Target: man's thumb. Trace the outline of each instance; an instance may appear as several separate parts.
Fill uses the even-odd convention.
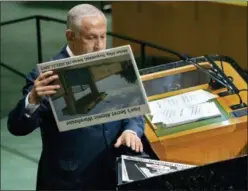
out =
[[[122,140],[121,142],[121,138],[118,138],[114,146],[117,148],[121,146]]]

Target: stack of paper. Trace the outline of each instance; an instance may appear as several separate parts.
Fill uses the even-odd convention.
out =
[[[128,182],[135,181],[163,174],[167,174],[173,172],[195,167],[195,165],[193,165],[178,163],[149,159],[145,159],[143,158],[124,155],[122,155],[121,158],[121,163],[122,181],[124,182]]]
[[[190,92],[155,101],[148,103],[150,104],[152,119],[152,123],[162,123],[169,127],[182,124],[191,122],[203,119],[214,117],[221,115],[220,111],[214,102],[206,102],[208,101],[217,97],[217,96],[206,91],[202,90],[198,90]]]

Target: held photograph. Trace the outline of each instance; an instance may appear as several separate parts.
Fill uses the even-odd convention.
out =
[[[66,60],[66,63],[79,63],[77,64],[68,64],[68,66],[58,65],[64,67],[58,67],[53,70],[59,77],[53,84],[60,84],[60,88],[55,95],[50,96],[50,102],[59,127],[65,121],[67,126],[75,126],[72,128],[82,127],[85,125],[101,123],[145,114],[149,111],[148,107],[146,95],[142,85],[135,61],[131,53],[132,53],[130,47],[126,46],[120,50],[117,48],[110,49],[89,55],[85,55],[79,58],[80,62]],[[116,53],[122,51],[121,55]]]

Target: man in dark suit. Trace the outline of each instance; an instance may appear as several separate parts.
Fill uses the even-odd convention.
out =
[[[114,189],[115,185],[115,173],[113,168],[118,151],[121,147],[128,147],[134,151],[142,153],[143,147],[140,139],[143,134],[144,128],[144,122],[143,117],[137,117],[78,129],[64,132],[59,132],[48,101],[47,96],[53,95],[60,88],[59,85],[50,85],[58,76],[51,71],[40,74],[36,68],[26,76],[26,84],[23,89],[23,93],[24,97],[19,101],[14,109],[10,112],[8,120],[8,128],[11,133],[17,136],[23,136],[29,134],[39,126],[43,145],[38,169],[37,184],[37,190],[74,190],[95,189],[99,190],[104,189]],[[56,60],[87,53],[102,50],[106,48],[106,19],[102,12],[93,6],[87,4],[83,4],[74,7],[68,12],[66,36],[67,44],[52,60]]]

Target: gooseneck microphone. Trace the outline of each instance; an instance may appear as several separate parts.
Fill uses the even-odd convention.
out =
[[[195,67],[212,78],[213,79],[222,85],[227,88],[227,92],[222,92],[218,95],[220,96],[224,96],[234,94],[238,96],[239,100],[239,104],[236,104],[229,107],[233,110],[235,110],[247,107],[246,103],[244,103],[239,93],[240,93],[240,91],[233,83],[231,79],[224,74],[224,73],[218,66],[214,61],[211,56],[205,55],[203,56],[206,60],[212,67],[212,69],[207,69],[199,64],[200,63],[197,63],[196,59],[183,55],[174,51],[170,51],[170,53],[175,55],[177,56],[186,63],[194,65]]]

